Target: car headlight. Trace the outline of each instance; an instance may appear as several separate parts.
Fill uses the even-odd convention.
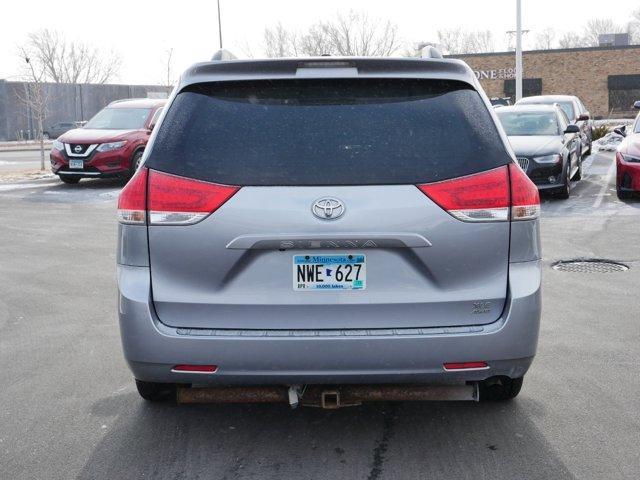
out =
[[[52,149],[60,151],[64,151],[64,143],[57,140],[54,140],[52,143]]]
[[[558,154],[553,154],[551,155],[542,156],[538,157],[534,157],[534,161],[537,163],[545,164],[560,163],[562,160],[562,156]]]
[[[634,163],[640,163],[640,158],[636,156],[621,153],[621,155],[624,161]]]
[[[95,149],[99,152],[107,152],[111,151],[116,150],[123,147],[125,145],[126,141],[121,141],[117,142],[114,142],[101,144]]]

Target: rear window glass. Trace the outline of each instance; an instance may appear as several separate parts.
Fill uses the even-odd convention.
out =
[[[147,164],[152,168],[170,173],[224,184],[241,185],[348,185],[425,183],[474,173],[507,164],[510,160],[487,108],[476,91],[462,83],[449,81],[316,79],[200,84],[180,93],[171,106],[160,128]]]

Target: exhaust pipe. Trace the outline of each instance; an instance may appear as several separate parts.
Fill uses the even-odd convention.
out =
[[[185,387],[177,387],[177,402],[183,404],[228,403],[288,403],[293,409],[299,405],[329,409],[360,405],[365,402],[378,402],[393,401],[397,402],[414,401],[479,401],[478,383],[466,385],[348,385],[333,387],[318,385],[309,385],[304,387],[292,386],[205,387],[201,388]]]

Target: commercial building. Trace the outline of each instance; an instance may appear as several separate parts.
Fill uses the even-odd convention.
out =
[[[571,94],[579,96],[594,118],[633,118],[638,113],[633,108],[633,102],[640,99],[640,45],[611,46],[598,47],[525,51],[523,55],[523,96],[551,94]],[[448,58],[458,58],[468,63],[474,71],[489,97],[515,97],[515,52],[499,52],[476,54],[453,55]]]

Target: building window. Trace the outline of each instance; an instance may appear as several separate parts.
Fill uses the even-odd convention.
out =
[[[640,100],[640,75],[635,74],[631,75],[612,75],[608,76],[609,110],[609,116],[615,117],[628,116],[635,116],[633,105],[635,101]]]
[[[523,81],[523,97],[533,96],[542,94],[542,78],[524,78]],[[504,81],[504,91],[505,95],[511,98],[512,102],[516,101],[515,100],[515,79],[508,79]]]

